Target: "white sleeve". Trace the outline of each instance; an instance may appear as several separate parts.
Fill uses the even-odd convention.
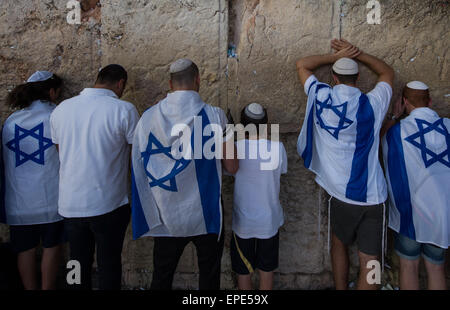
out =
[[[128,110],[125,119],[123,120],[124,122],[123,131],[128,144],[132,144],[133,143],[134,133],[140,117],[135,107],[133,106],[132,108]]]
[[[287,154],[284,146],[282,142],[280,142],[281,160],[281,173],[286,175],[288,167],[288,163]]]
[[[227,117],[225,113],[222,108],[217,108],[217,110],[219,114],[219,118],[220,124],[219,124],[222,128],[224,132],[228,123],[228,121]]]
[[[309,91],[312,89],[311,86],[314,82],[318,83],[318,79],[314,76],[316,75],[311,75],[306,81],[304,86],[304,90],[306,95],[309,96]]]
[[[370,99],[373,108],[376,114],[376,119],[383,120],[389,108],[389,107],[393,92],[392,87],[388,83],[384,82],[379,82],[373,90],[367,94]]]
[[[50,131],[52,142],[55,144],[59,144],[59,140],[57,135],[56,122],[55,117],[56,119],[55,112],[52,112],[50,115],[49,121],[50,125]]]

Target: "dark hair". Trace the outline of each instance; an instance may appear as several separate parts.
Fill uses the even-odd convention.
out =
[[[267,110],[264,108],[263,107],[265,116],[261,119],[254,119],[248,116],[245,112],[246,107],[244,107],[241,112],[241,124],[245,127],[249,124],[254,124],[256,127],[258,135],[259,133],[259,125],[262,124],[268,124],[268,119]]]
[[[176,73],[172,73],[170,74],[170,78],[173,84],[177,86],[191,86],[198,75],[199,77],[199,71],[198,67],[195,63],[191,63],[193,64],[186,69],[182,71]]]
[[[338,79],[340,83],[345,84],[356,84],[358,77],[359,74],[350,75],[346,75],[338,74],[333,70],[332,71],[333,75],[335,75]]]
[[[102,68],[97,77],[96,84],[104,84],[108,85],[119,82],[122,79],[126,81],[128,77],[127,72],[123,67],[117,64],[111,64],[107,66],[103,68]]]
[[[419,90],[411,89],[407,87],[405,87],[403,91],[403,97],[407,99],[414,107],[427,107],[429,103],[430,99],[430,94],[428,89],[426,90]]]
[[[12,90],[8,95],[6,100],[8,106],[14,109],[22,109],[30,106],[33,101],[40,100],[50,100],[50,95],[49,93],[51,89],[57,90],[61,88],[63,83],[61,78],[54,73],[52,77],[44,81],[34,82],[30,82],[23,84],[19,85]]]

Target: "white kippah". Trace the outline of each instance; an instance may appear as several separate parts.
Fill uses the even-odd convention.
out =
[[[265,117],[265,112],[263,108],[260,104],[256,103],[250,103],[245,109],[245,114],[249,117],[253,119],[261,119]]]
[[[333,71],[338,74],[345,75],[354,75],[359,73],[359,70],[357,62],[349,58],[340,58],[333,66]]]
[[[49,79],[53,76],[53,73],[46,71],[37,71],[28,78],[27,82],[38,82],[45,81]]]
[[[409,82],[407,85],[408,88],[418,90],[427,90],[430,88],[427,85],[422,82],[418,81],[411,81],[413,82]]]
[[[171,64],[170,69],[170,73],[177,73],[185,70],[190,67],[193,63],[191,60],[187,59],[179,59],[177,60]]]

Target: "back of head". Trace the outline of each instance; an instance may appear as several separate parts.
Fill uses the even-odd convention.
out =
[[[429,105],[430,99],[429,89],[427,85],[422,82],[416,81],[408,83],[405,87],[403,91],[403,96],[408,102],[410,104],[415,108],[426,107]]]
[[[102,68],[97,77],[97,79],[95,84],[98,85],[112,85],[120,81],[120,80],[124,80],[126,82],[128,77],[127,72],[123,67],[117,64],[111,64],[107,66],[103,68]]]
[[[32,102],[38,100],[51,101],[50,91],[52,88],[55,92],[60,89],[61,89],[63,82],[61,78],[55,74],[47,71],[37,71],[28,79],[27,83],[19,85],[12,90],[8,95],[6,101],[8,106],[13,109],[22,109],[26,108],[31,105]]]
[[[268,124],[268,119],[267,110],[257,103],[251,103],[241,110],[241,123],[244,127],[250,124],[256,125],[257,133],[259,133],[259,125],[266,124]]]
[[[170,79],[173,90],[198,90],[197,80],[199,77],[199,71],[198,67],[195,63],[188,59],[179,59],[173,63],[170,67]]]
[[[357,81],[359,74],[359,70],[357,62],[349,58],[340,58],[333,66],[332,73],[338,80],[342,84],[355,85]]]

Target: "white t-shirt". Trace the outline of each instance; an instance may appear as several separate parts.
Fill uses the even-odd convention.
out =
[[[241,238],[247,239],[252,238],[267,239],[272,237],[277,234],[278,230],[284,223],[284,217],[282,208],[279,200],[280,182],[280,175],[287,173],[287,156],[283,143],[279,142],[262,139],[258,140],[246,140],[240,140],[236,143],[237,147],[239,162],[239,171],[235,174],[234,195],[234,205],[232,219],[232,230]],[[266,150],[267,154],[263,151]]]
[[[65,217],[87,217],[96,216],[108,213],[123,205],[128,203],[128,180],[130,148],[139,116],[135,107],[130,103],[119,99],[112,90],[88,88],[82,91],[79,96],[74,97],[63,102],[55,109],[50,118],[53,142],[59,146],[59,154],[61,166],[60,171],[59,196],[59,213]]]
[[[314,123],[318,134],[314,136],[314,147],[319,154],[314,155],[313,160],[318,155],[321,159],[321,170],[316,167],[312,169],[316,174],[316,182],[332,196],[346,203],[358,205],[373,205],[385,202],[387,198],[387,186],[378,156],[380,139],[379,134],[392,97],[392,88],[387,82],[379,82],[374,89],[367,94],[374,116],[374,123],[373,132],[374,140],[368,156],[367,169],[367,202],[356,201],[346,197],[346,186],[350,178],[355,150],[355,138],[357,134],[357,114],[359,105],[358,101],[362,92],[357,88],[341,84],[333,87],[325,87],[319,90],[316,96],[316,89],[319,82],[315,76],[311,75],[307,80],[304,86],[305,92],[308,96],[308,104],[312,104],[316,98],[321,101],[326,102],[327,98],[331,97],[334,105],[345,102],[349,104],[340,113],[346,113],[345,120],[349,123],[344,123],[344,127],[340,132],[338,140],[321,128],[318,121]],[[324,109],[321,115],[322,120],[327,124],[336,124],[338,119],[335,111]]]
[[[49,118],[56,105],[49,102],[37,100],[28,107],[15,112],[5,121],[2,134],[5,178],[5,206],[7,225],[30,225],[50,223],[62,220],[58,213],[58,198],[59,162],[57,150],[51,140]]]

